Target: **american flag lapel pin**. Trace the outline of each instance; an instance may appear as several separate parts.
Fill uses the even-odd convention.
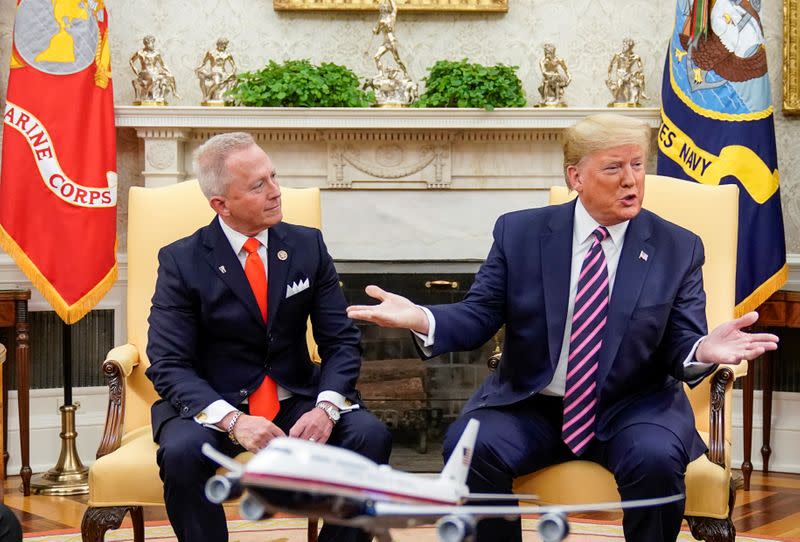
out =
[[[648,259],[648,254],[642,250],[641,252],[640,250],[639,259],[640,259],[646,262]]]
[[[226,272],[226,269],[224,265],[222,265],[218,267],[219,271],[223,274],[227,273]]]

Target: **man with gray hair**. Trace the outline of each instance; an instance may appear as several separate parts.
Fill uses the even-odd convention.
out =
[[[702,282],[703,246],[698,236],[643,209],[645,168],[651,133],[645,124],[618,114],[588,116],[566,132],[564,147],[565,176],[569,187],[578,193],[577,199],[565,204],[514,212],[499,217],[494,230],[494,243],[467,296],[459,303],[425,307],[371,285],[366,293],[382,302],[375,306],[350,306],[348,316],[415,331],[422,357],[480,347],[505,324],[505,341],[501,363],[466,404],[459,419],[449,427],[444,447],[448,457],[469,419],[482,421],[467,483],[473,492],[511,493],[513,478],[554,464],[578,458],[598,462],[614,474],[622,500],[668,496],[683,493],[685,467],[707,449],[695,428],[694,417],[682,383],[696,384],[719,364],[735,364],[777,348],[777,336],[741,332],[759,317],[753,312],[706,332],[705,299]],[[628,542],[674,542],[679,532],[685,501],[659,507],[625,510],[623,524]],[[480,521],[477,531],[477,542],[521,540],[520,523],[501,520]]]
[[[150,314],[147,352],[151,365],[146,371],[161,399],[152,406],[152,424],[168,516],[180,542],[223,542],[229,539],[223,509],[204,498],[204,484],[217,467],[199,451],[205,442],[230,455],[262,449],[274,437],[287,435],[351,449],[379,463],[387,463],[391,447],[389,430],[359,403],[355,385],[361,367],[360,333],[345,313],[346,304],[332,260],[319,230],[282,222],[281,193],[273,163],[248,133],[231,133],[214,136],[196,151],[193,165],[202,190],[217,215],[210,224],[160,250],[158,276]],[[324,525],[319,540],[366,541],[369,537],[358,529]],[[322,364],[312,363],[306,343],[306,325],[310,317]]]

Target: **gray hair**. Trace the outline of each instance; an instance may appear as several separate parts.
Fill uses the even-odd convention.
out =
[[[228,157],[234,152],[257,144],[250,133],[243,132],[232,132],[217,135],[211,138],[197,148],[193,155],[193,169],[196,175],[203,194],[208,198],[224,195],[227,187],[227,172],[225,168],[225,163]]]
[[[646,123],[633,118],[613,113],[602,113],[588,116],[566,130],[564,134],[563,148],[564,170],[567,186],[571,188],[566,172],[568,167],[577,165],[584,157],[598,150],[631,144],[639,145],[644,153],[646,159],[649,151],[651,136],[651,129]]]

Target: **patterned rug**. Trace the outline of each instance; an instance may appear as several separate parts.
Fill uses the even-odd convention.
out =
[[[230,542],[306,542],[307,521],[302,518],[280,518],[259,522],[252,522],[241,520],[232,520],[228,522],[230,534]],[[567,540],[571,542],[606,542],[624,539],[620,525],[582,520],[570,522],[571,533]],[[431,526],[412,529],[396,530],[392,532],[395,542],[436,542],[435,529]],[[81,535],[72,531],[29,534],[24,537],[26,542],[81,542]],[[146,542],[174,542],[175,538],[169,524],[148,524],[146,528]],[[537,519],[523,519],[523,540],[532,542],[540,540],[537,533]],[[133,540],[131,528],[107,532],[105,540],[109,542],[127,542]],[[758,538],[743,536],[737,536],[737,542],[760,542],[790,539]],[[688,542],[695,540],[689,533],[683,531],[677,541]]]

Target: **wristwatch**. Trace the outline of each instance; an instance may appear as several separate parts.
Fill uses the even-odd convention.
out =
[[[338,408],[331,404],[326,402],[321,402],[316,405],[316,407],[322,409],[327,415],[334,425],[334,427],[340,418],[340,413]]]

